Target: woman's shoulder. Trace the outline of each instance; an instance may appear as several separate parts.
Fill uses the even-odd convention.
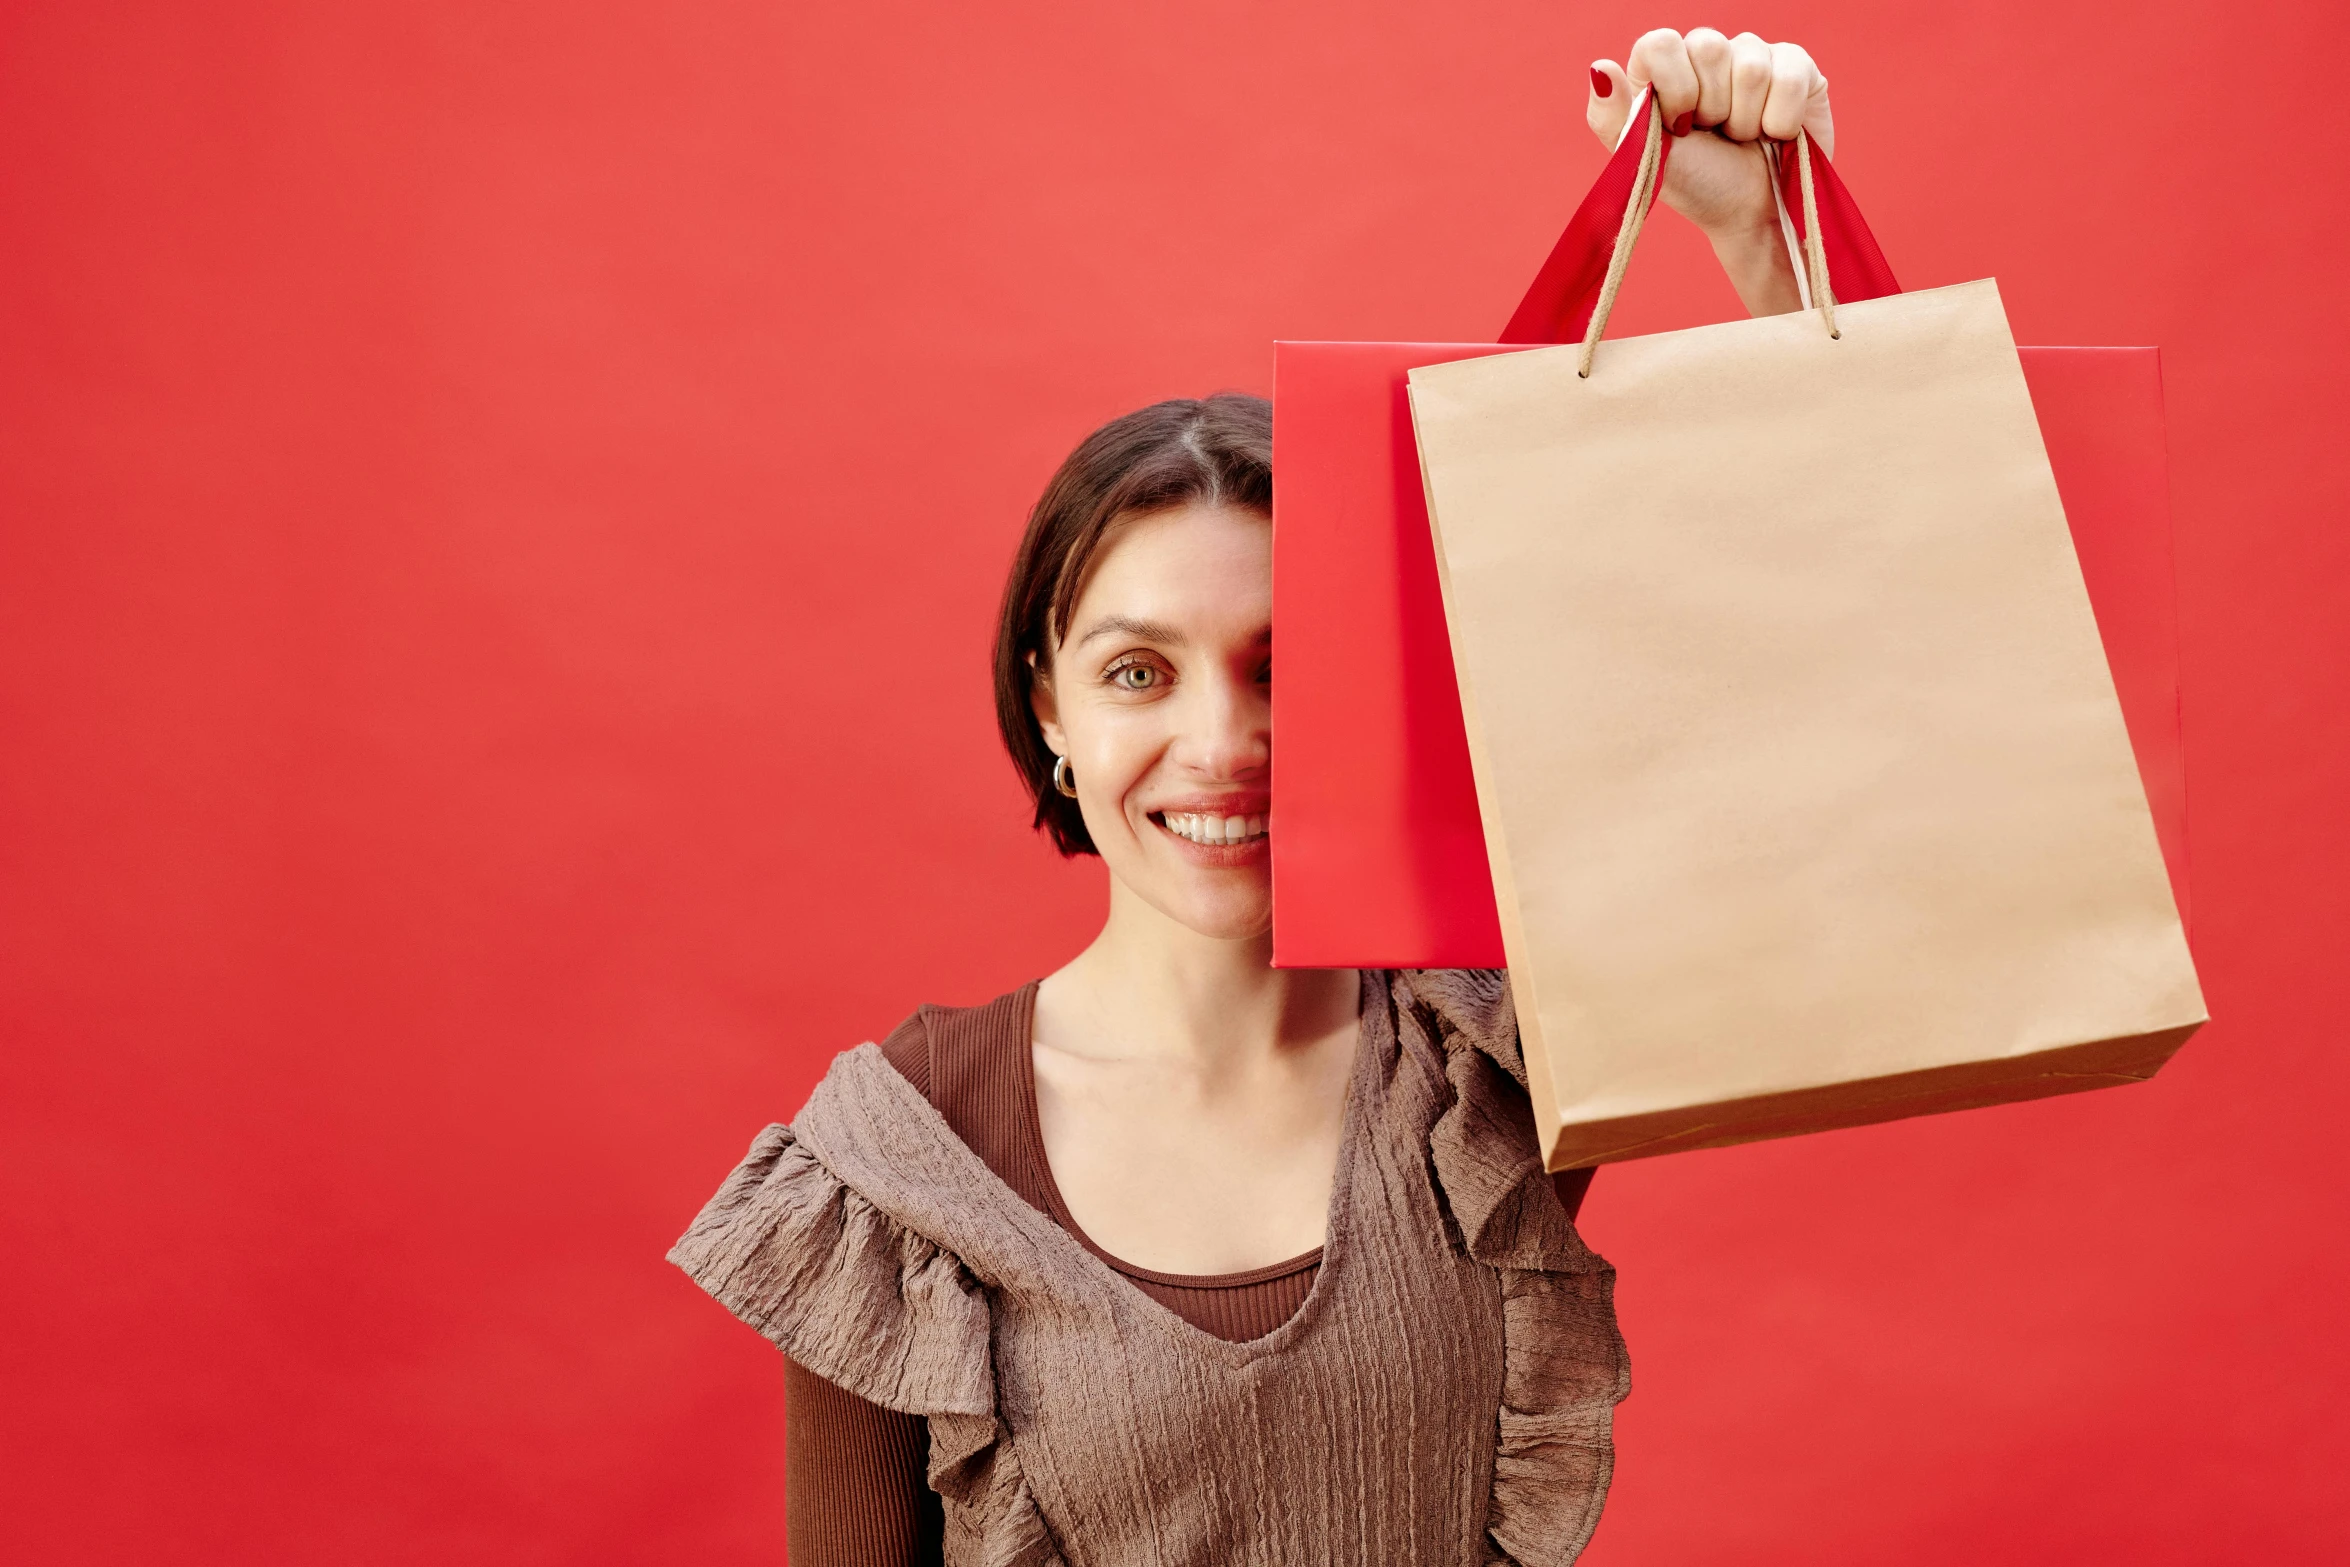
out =
[[[922,1005],[879,1043],[883,1058],[927,1100],[954,1133],[996,1176],[1034,1206],[1048,1206],[1028,1134],[1033,1086],[1031,1051],[1036,984],[1031,982],[986,1002],[970,1006]]]
[[[918,1007],[878,1042],[883,1057],[894,1070],[943,1113],[967,1096],[975,1078],[989,1082],[1001,1077],[1001,1060],[1015,1052],[1024,1063],[1033,1014],[1036,985],[1034,981],[976,1005],[957,1006],[927,1003]]]
[[[1521,1043],[1508,975],[1506,969],[1412,969],[1384,971],[1381,975],[1401,1027],[1408,1014],[1431,1035],[1431,1042],[1449,1056],[1465,1052],[1490,1061],[1523,1089],[1526,1081]]]
[[[670,1259],[720,1302],[817,1375],[887,1408],[925,1413],[970,1412],[985,1365],[985,1311],[973,1269],[992,1277],[984,1257],[1019,1251],[1031,1221],[1011,1195],[980,1179],[974,1150],[959,1140],[937,1100],[962,1094],[977,1061],[1026,1031],[1025,987],[974,1007],[921,1006],[885,1039],[840,1053],[792,1123],[768,1126],[672,1250]]]
[[[1446,1102],[1427,1133],[1432,1167],[1472,1255],[1494,1267],[1562,1275],[1604,1272],[1607,1265],[1584,1245],[1572,1224],[1590,1173],[1569,1171],[1555,1178],[1545,1170],[1528,1092],[1523,1054],[1506,970],[1396,970],[1387,974],[1399,1036],[1419,1038],[1447,1083]]]
[[[888,1165],[925,1152],[901,1085],[868,1043],[840,1056],[794,1122],[768,1126],[669,1252],[669,1259],[716,1300],[803,1366],[836,1385],[887,1408],[912,1413],[966,1412],[986,1408],[986,1311],[977,1286],[954,1253],[935,1239],[939,1227],[886,1200]]]

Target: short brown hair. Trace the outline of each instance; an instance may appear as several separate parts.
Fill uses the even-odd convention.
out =
[[[1166,400],[1113,420],[1088,436],[1064,461],[1035,505],[1013,563],[1002,601],[994,660],[997,713],[1001,738],[1035,803],[1034,826],[1048,832],[1063,855],[1097,853],[1074,799],[1061,795],[1051,783],[1056,756],[1046,744],[1031,702],[1036,665],[1049,662],[1050,648],[1065,635],[1088,568],[1110,527],[1121,519],[1195,503],[1242,507],[1270,518],[1272,506],[1272,408],[1268,400],[1225,391],[1203,399]]]

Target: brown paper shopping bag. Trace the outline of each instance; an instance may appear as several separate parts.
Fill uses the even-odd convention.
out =
[[[1810,239],[1806,312],[1600,344],[1604,323],[1652,193],[1661,127],[1651,104],[1645,171],[1584,344],[1415,368],[1409,390],[1478,793],[1540,1130],[1557,1169],[2125,1083],[2149,1077],[2206,1016],[2097,629],[1996,286],[1991,280],[1834,306],[1816,238]]]

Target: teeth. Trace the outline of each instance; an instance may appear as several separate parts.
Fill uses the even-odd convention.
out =
[[[1265,815],[1227,816],[1209,813],[1171,813],[1164,813],[1163,819],[1169,830],[1190,841],[1213,846],[1243,843],[1263,835],[1267,829]]]

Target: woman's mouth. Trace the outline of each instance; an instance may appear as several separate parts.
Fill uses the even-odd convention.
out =
[[[1266,815],[1220,815],[1211,813],[1161,812],[1152,815],[1169,833],[1191,843],[1212,848],[1245,846],[1264,839],[1269,828]]]

